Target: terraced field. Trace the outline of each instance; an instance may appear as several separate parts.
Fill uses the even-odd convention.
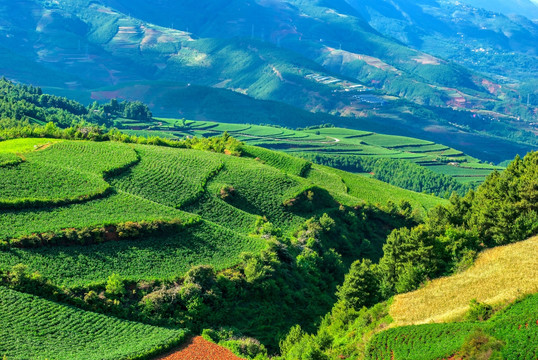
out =
[[[208,157],[205,152],[193,150],[161,148],[153,146],[138,146],[134,147],[141,158],[141,162],[131,169],[112,179],[111,184],[117,188],[131,194],[136,195],[167,206],[177,208],[186,203],[195,201],[202,193],[208,180],[217,173],[224,164],[218,157]]]
[[[175,330],[151,326],[90,312],[59,304],[34,296],[22,293],[0,286],[0,315],[2,319],[0,330],[0,352],[6,359],[47,359],[70,360],[82,359],[86,360],[131,359],[146,357],[157,354],[165,348],[182,343],[187,333],[183,330]]]
[[[0,148],[25,149],[24,162],[1,169],[4,199],[19,203],[18,207],[6,209],[0,213],[0,239],[5,247],[0,252],[0,263],[7,268],[22,262],[59,285],[71,287],[104,282],[110,274],[116,273],[127,279],[171,279],[183,275],[192,265],[209,263],[220,270],[237,264],[241,252],[257,252],[265,246],[264,239],[248,235],[254,232],[257,219],[263,217],[284,231],[291,231],[315,213],[300,206],[289,206],[313,188],[310,201],[316,202],[317,215],[338,205],[334,200],[351,206],[364,201],[383,204],[390,200],[409,199],[416,208],[423,210],[442,202],[441,199],[396,188],[386,191],[386,185],[373,179],[316,166],[312,169],[308,161],[248,145],[242,158],[203,151],[109,142],[65,141],[49,145],[46,149],[35,151],[33,145],[47,144],[49,140],[37,139],[16,143],[8,142],[0,143]],[[187,226],[178,231],[119,241],[108,241],[86,244],[83,239],[98,231],[106,231],[122,224],[150,223],[155,221],[166,222],[179,221]],[[44,241],[59,234],[69,238],[69,246]],[[97,198],[87,198],[97,184],[107,190]],[[11,246],[21,239],[30,239],[31,248]],[[48,179],[46,170],[53,165],[56,179]],[[43,202],[27,202],[30,195]],[[58,199],[72,199],[63,203]],[[112,232],[108,237],[117,238]]]
[[[464,272],[452,276],[434,280],[424,287],[413,292],[396,296],[390,310],[391,317],[397,325],[419,324],[423,323],[448,321],[461,319],[467,310],[469,302],[473,299],[493,305],[498,305],[513,301],[520,295],[538,293],[538,269],[537,265],[538,251],[538,236],[524,241],[491,249],[480,254],[473,266]],[[450,298],[450,302],[445,300]]]
[[[427,324],[392,328],[375,335],[368,345],[366,360],[373,360],[410,359],[417,360],[424,360],[459,357],[458,353],[465,342],[473,341],[477,342],[484,341],[484,334],[492,336],[498,341],[502,341],[501,349],[497,350],[502,359],[516,360],[534,360],[538,355],[538,315],[536,311],[538,304],[538,295],[531,295],[515,303],[486,322],[447,323],[441,324]]]
[[[437,173],[451,176],[459,182],[464,183],[482,183],[488,174],[495,170],[502,170],[502,167],[486,164],[455,149],[428,141],[413,138],[380,134],[364,131],[329,127],[325,128],[302,130],[296,130],[267,126],[221,123],[197,121],[186,121],[178,128],[179,121],[175,119],[158,119],[151,125],[129,122],[122,124],[128,129],[135,128],[139,130],[127,130],[130,134],[149,135],[155,130],[155,135],[179,138],[193,136],[214,136],[219,135],[226,131],[245,143],[274,150],[279,150],[299,154],[304,153],[337,155],[354,155],[378,158],[401,159],[414,162]]]

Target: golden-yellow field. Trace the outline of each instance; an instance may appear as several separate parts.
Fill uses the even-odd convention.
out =
[[[538,292],[538,236],[528,240],[513,244],[488,250],[480,254],[472,267],[464,272],[452,276],[434,280],[423,288],[412,292],[396,296],[390,310],[390,314],[394,320],[393,325],[398,326],[413,324],[454,321],[460,319],[468,310],[470,300],[475,298],[479,301],[492,305],[501,305],[514,300],[523,295]]]

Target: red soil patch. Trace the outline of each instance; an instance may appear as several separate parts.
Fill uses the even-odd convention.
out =
[[[193,338],[180,349],[172,353],[157,358],[156,360],[245,360],[238,357],[229,350],[208,341],[199,336]]]

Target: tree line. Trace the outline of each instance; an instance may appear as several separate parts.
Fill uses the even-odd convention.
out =
[[[298,155],[318,164],[340,169],[346,171],[358,173],[363,172],[367,172],[372,173],[374,178],[402,188],[418,192],[422,192],[446,198],[448,199],[453,192],[463,196],[475,186],[471,184],[463,184],[456,181],[453,177],[435,172],[412,162],[398,159],[378,158],[369,156],[349,155],[335,155],[303,153]]]

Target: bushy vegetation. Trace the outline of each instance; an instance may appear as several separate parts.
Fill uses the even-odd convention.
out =
[[[433,278],[448,273],[457,267],[459,262],[464,261],[484,248],[507,244],[522,240],[538,233],[538,209],[536,199],[538,153],[534,152],[527,155],[524,159],[516,158],[503,173],[494,172],[476,192],[470,191],[463,199],[456,195],[452,196],[448,206],[438,206],[431,211],[426,223],[412,229],[397,230],[390,235],[384,248],[385,257],[380,263],[383,273],[384,290],[387,295],[396,292],[403,292],[415,289],[427,278]]]
[[[463,261],[459,263],[454,275],[429,281],[417,290],[395,296],[393,303],[390,308],[390,313],[396,325],[405,325],[429,322],[459,321],[468,318],[472,320],[487,319],[498,306],[512,301],[523,295],[535,293],[538,288],[538,268],[534,265],[536,261],[536,247],[538,243],[538,236],[533,238],[512,244],[482,251],[473,262],[474,256],[469,256]],[[468,311],[471,304],[474,311]]]
[[[0,329],[0,351],[6,359],[28,358],[39,359],[115,359],[119,358],[140,359],[148,359],[183,341],[188,333],[184,330],[161,328],[128,321],[59,304],[31,295],[25,294],[0,286],[0,312],[2,316],[2,325]]]
[[[108,116],[112,116],[121,117],[129,119],[140,120],[145,120],[147,121],[152,120],[153,116],[147,105],[146,105],[139,101],[132,102],[126,101],[121,101],[121,102],[116,99],[112,99],[108,104],[100,105],[97,103],[92,104],[91,109],[97,111],[101,109]]]
[[[326,359],[334,357],[355,358],[378,358],[427,359],[453,356],[461,350],[461,356],[488,353],[513,352],[518,355],[503,355],[509,359],[536,353],[534,337],[536,330],[536,318],[524,320],[529,333],[520,332],[508,321],[495,322],[496,316],[483,323],[491,314],[492,309],[488,304],[474,303],[466,306],[473,320],[481,320],[484,325],[465,323],[423,325],[416,327],[401,327],[381,332],[370,341],[371,336],[384,328],[392,321],[387,310],[383,311],[382,303],[366,309],[379,299],[386,299],[396,292],[405,292],[416,288],[427,280],[456,270],[465,262],[472,263],[477,251],[487,247],[519,241],[537,233],[535,226],[538,222],[517,220],[535,216],[534,204],[526,201],[534,192],[537,153],[530,153],[523,159],[516,158],[502,174],[493,174],[475,193],[471,192],[463,199],[453,196],[448,206],[438,206],[431,211],[425,223],[411,229],[401,228],[392,232],[383,248],[383,256],[378,264],[372,264],[367,261],[358,261],[353,264],[338,292],[339,300],[313,335],[293,328],[281,347],[283,359]],[[488,208],[490,216],[510,216],[510,208],[519,203],[521,210],[513,220],[519,226],[516,232],[493,238],[487,243],[487,234],[497,227],[494,223],[484,223],[479,227],[469,219],[481,219],[480,213]],[[529,240],[526,248],[519,247],[510,256],[502,257],[509,267],[515,257],[524,259],[521,271],[515,270],[523,280],[527,276],[533,277],[533,273],[521,275],[533,260],[532,250],[534,242]],[[446,303],[448,298],[456,294],[442,294],[438,300]],[[467,294],[475,293],[472,282],[468,290],[460,289]],[[491,193],[491,189],[502,187],[508,191]],[[493,296],[498,298],[497,284],[493,284]],[[499,262],[498,257],[487,260],[493,265]],[[516,295],[521,293],[516,282],[513,289]],[[486,334],[472,332],[476,327],[481,328]],[[424,319],[432,319],[432,314],[424,313]],[[506,287],[508,282],[501,280],[499,286]],[[535,295],[524,300],[532,303]],[[531,283],[528,292],[536,287]],[[523,349],[517,351],[516,343]],[[510,309],[519,309],[517,304]],[[477,239],[485,239],[483,244]],[[438,291],[432,296],[440,296]],[[533,304],[525,308],[530,310]]]
[[[88,310],[146,323],[188,328],[195,332],[217,328],[214,340],[253,358],[276,352],[279,344],[284,359],[325,359],[329,356],[355,356],[367,354],[367,343],[374,334],[391,323],[389,303],[379,303],[395,294],[415,289],[429,279],[459,271],[472,264],[477,252],[487,247],[518,241],[536,233],[536,152],[513,162],[503,174],[493,173],[482,187],[462,198],[454,194],[449,202],[432,196],[410,192],[358,175],[259,149],[246,147],[226,133],[217,138],[173,140],[139,137],[80,123],[63,130],[51,123],[43,127],[5,119],[2,132],[4,138],[23,136],[29,141],[14,145],[4,141],[13,154],[25,149],[18,162],[1,168],[16,189],[18,178],[28,180],[30,190],[42,191],[51,197],[48,204],[26,203],[17,209],[4,209],[0,215],[0,264],[1,281],[4,285]],[[77,185],[39,187],[46,174],[24,167],[51,163],[74,180],[89,176],[108,186],[100,198],[82,198],[69,204],[56,201],[53,197],[68,199],[67,189],[80,198]],[[501,350],[486,328],[485,334],[464,335],[461,350],[471,352],[475,348]],[[479,299],[471,318],[484,321],[493,311]],[[446,347],[441,334],[438,343],[429,342],[428,352],[438,354]],[[64,139],[33,152],[32,147],[49,138]],[[407,344],[404,353],[417,354],[421,345]],[[19,168],[37,177],[12,175]],[[235,338],[244,333],[261,341]],[[397,343],[397,338],[380,339],[381,343]],[[432,326],[428,339],[439,330]]]
[[[3,118],[8,118],[20,120],[34,121],[43,124],[50,122],[54,122],[62,127],[68,127],[76,123],[87,122],[102,125],[112,125],[112,122],[107,118],[103,112],[97,109],[91,111],[80,103],[60,97],[44,94],[40,88],[26,85],[17,85],[3,78],[0,81],[0,112]]]

